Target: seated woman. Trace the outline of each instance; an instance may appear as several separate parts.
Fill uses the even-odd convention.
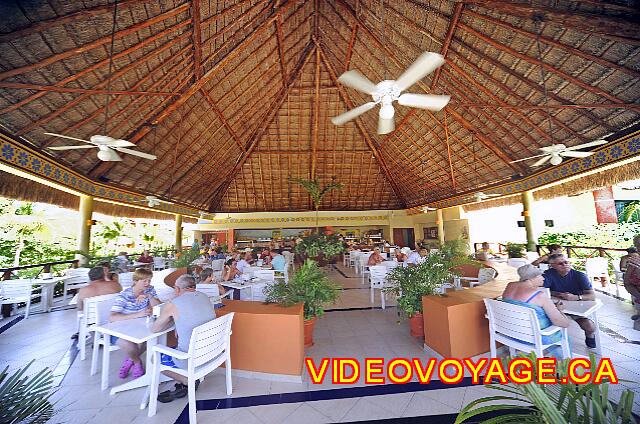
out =
[[[375,248],[374,251],[369,257],[367,264],[367,266],[374,266],[380,264],[380,263],[385,261],[380,252],[380,248]]]
[[[217,284],[218,286],[219,291],[220,295],[223,295],[226,291],[226,289],[220,284],[216,281],[215,282],[214,271],[210,268],[206,268],[201,272],[200,277],[200,284]]]
[[[520,278],[519,282],[512,282],[508,284],[503,293],[503,301],[517,305],[528,307],[534,309],[538,318],[541,330],[553,325],[565,328],[568,327],[571,321],[561,311],[562,307],[562,303],[554,304],[552,300],[544,294],[542,289],[544,282],[543,273],[540,269],[530,264],[519,267],[517,271]],[[562,336],[559,332],[549,336],[542,336],[542,342],[546,344],[558,342]]]
[[[238,276],[243,273],[237,268],[237,261],[233,259],[229,259],[225,264],[222,276],[222,281],[230,281],[234,280]]]
[[[408,255],[411,251],[411,249],[407,247],[404,247],[396,251],[396,258],[397,262],[406,262],[408,258]]]
[[[265,249],[261,252],[260,257],[260,258],[263,262],[262,261],[263,266],[269,266],[271,262],[271,260],[270,249]]]
[[[118,294],[111,309],[110,322],[146,317],[151,315],[153,307],[161,303],[153,286],[151,286],[152,271],[145,269],[137,269],[134,273],[132,279],[134,284]],[[126,357],[119,371],[119,376],[122,380],[127,377],[133,367],[132,375],[135,379],[145,374],[145,370],[140,357],[144,352],[146,348],[146,344],[139,345],[129,341],[115,338],[111,335],[111,343],[116,343],[125,353]]]

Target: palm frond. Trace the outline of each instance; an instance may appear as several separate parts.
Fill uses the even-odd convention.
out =
[[[50,397],[56,391],[52,390],[53,382],[53,374],[51,370],[46,368],[31,376],[25,374],[34,361],[32,361],[23,368],[17,370],[13,375],[9,376],[8,365],[0,374],[0,423],[17,423],[21,422],[36,423],[46,423],[55,413],[55,403],[50,402]]]

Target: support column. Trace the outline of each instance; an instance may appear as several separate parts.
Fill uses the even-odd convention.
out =
[[[78,250],[84,252],[89,253],[90,247],[91,231],[91,227],[93,224],[92,218],[93,208],[93,197],[84,195],[81,195],[79,208],[80,218],[80,226],[78,236]],[[75,258],[79,260],[79,265],[85,265],[88,261],[87,257],[77,254]]]
[[[438,238],[440,245],[444,244],[445,239],[444,230],[444,222],[442,209],[437,209],[436,212],[437,217],[436,218],[436,222],[438,230]]]
[[[180,252],[182,249],[182,218],[183,218],[181,214],[176,214],[175,217],[175,246],[176,252]]]
[[[531,214],[531,210],[533,203],[533,195],[532,191],[526,191],[521,194],[521,199],[523,206],[523,210],[522,215],[524,218],[526,234],[527,244],[527,251],[534,252],[536,251],[536,239],[534,234],[533,221]]]

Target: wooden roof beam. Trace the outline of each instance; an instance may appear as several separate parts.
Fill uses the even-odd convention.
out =
[[[541,66],[547,69],[563,79],[574,84],[591,93],[607,99],[610,101],[617,103],[623,102],[615,96],[610,94],[597,86],[592,85],[568,74],[541,60],[519,52],[512,48],[496,41],[494,39],[483,34],[471,27],[461,22],[458,25],[468,33],[472,34],[481,40],[490,45],[532,65]]]
[[[228,168],[230,171],[225,179],[215,192],[210,204],[209,211],[215,211],[221,202],[225,192],[231,184],[233,178],[242,167],[249,157],[259,142],[264,133],[276,116],[278,111],[288,96],[291,89],[303,68],[310,59],[313,53],[313,42],[309,41],[303,50],[301,55],[292,73],[286,87],[282,88],[276,97],[276,99],[265,112],[265,118],[248,141],[246,150],[238,159],[232,168]]]
[[[11,69],[0,73],[0,80],[2,80],[50,65],[59,61],[91,50],[109,43],[111,40],[111,33],[94,41],[83,45],[48,57],[35,63]],[[115,39],[119,39],[126,36],[175,16],[187,10],[190,4],[184,4],[154,17],[120,30],[115,33]]]
[[[457,3],[454,9],[454,12],[450,21],[448,30],[443,44],[441,50],[440,54],[446,59],[453,36],[458,22],[462,14],[464,3]],[[437,83],[442,67],[438,67],[435,72],[431,85],[431,89],[433,90]]]
[[[245,146],[241,142],[237,135],[212,98],[208,92],[201,88],[200,91],[205,98],[208,103],[214,111],[234,140],[238,146],[241,150],[245,151]]]
[[[314,103],[313,120],[313,132],[311,142],[311,147],[310,180],[316,179],[316,164],[319,130],[320,97],[320,66],[321,62],[320,55],[320,51],[316,42],[315,55],[316,59],[315,68],[315,77],[314,75],[315,83]]]
[[[347,72],[349,69],[350,62],[353,50],[353,47],[357,38],[358,27],[358,23],[357,22],[353,24],[353,25],[350,38],[348,47],[346,52],[343,72]]]
[[[190,7],[192,26],[193,58],[194,57],[194,77],[197,81],[202,75],[202,52],[201,27],[200,0],[191,0]]]
[[[395,195],[400,201],[403,208],[406,204],[406,201],[402,192],[397,186],[381,154],[359,119],[355,119],[355,123],[380,166],[382,170],[393,190]],[[353,109],[354,105],[346,94],[344,88],[337,82],[338,76],[335,70],[331,64],[327,59],[320,44],[318,45],[323,63],[327,69],[333,82],[338,88],[338,93],[348,109]]]
[[[162,122],[175,110],[183,104],[207,82],[216,75],[221,69],[241,52],[245,47],[249,45],[260,35],[267,30],[277,17],[276,15],[265,21],[258,27],[223,58],[218,62],[197,81],[193,84],[179,97],[172,103],[163,109],[159,111],[153,120],[156,125]],[[150,131],[150,126],[143,126],[128,140],[135,144]],[[103,162],[91,175],[98,176],[107,172],[114,166],[113,162]],[[290,1],[274,10],[274,13],[281,13],[293,5],[296,1]],[[225,50],[234,38],[229,38],[218,50]]]
[[[279,13],[276,20],[275,19],[277,42],[277,47],[279,56],[281,73],[282,73],[282,79],[283,87],[285,87],[288,80],[285,58],[284,57],[284,40],[282,28],[282,19]]]
[[[450,102],[449,105],[456,105],[462,107],[473,107],[495,109],[508,109],[522,111],[532,110],[559,109],[610,109],[633,110],[640,110],[640,103],[613,103],[591,104],[554,104],[542,105],[520,104],[513,105],[511,104],[506,104],[466,103]]]
[[[613,69],[635,77],[640,77],[640,71],[623,66],[600,57],[570,46],[564,44],[551,38],[539,35],[540,41],[545,44],[550,45],[563,50],[571,54],[592,62],[597,63],[607,68]],[[502,20],[467,9],[466,14],[489,22],[530,38],[538,37],[538,35],[522,29]]]
[[[508,15],[531,20],[540,19],[544,22],[550,22],[563,27],[569,27],[587,34],[596,34],[623,43],[636,46],[640,45],[640,32],[638,28],[640,17],[639,13],[620,15],[608,15],[584,12],[577,10],[567,10],[539,5],[533,6],[528,3],[518,3],[502,0],[464,0],[465,3],[479,6]]]
[[[9,82],[0,81],[0,88],[4,88],[24,90],[72,93],[79,93],[91,95],[102,95],[106,94],[111,95],[147,96],[159,96],[164,97],[179,96],[179,93],[161,92],[137,91],[127,91],[91,89],[86,89],[70,87],[61,87],[45,85],[41,85]]]

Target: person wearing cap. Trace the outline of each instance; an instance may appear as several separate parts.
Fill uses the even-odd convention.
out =
[[[408,256],[411,252],[411,249],[408,247],[404,247],[396,251],[396,260],[399,262],[406,262],[408,258]]]
[[[534,309],[542,330],[552,325],[554,325],[565,328],[569,326],[570,320],[561,311],[563,307],[560,301],[557,305],[548,297],[544,293],[541,289],[544,284],[543,272],[538,268],[530,264],[526,264],[518,269],[519,281],[509,283],[505,289],[502,296],[504,302],[527,307]],[[550,336],[542,336],[542,342],[548,344],[558,342],[562,336],[561,333],[556,333]]]

